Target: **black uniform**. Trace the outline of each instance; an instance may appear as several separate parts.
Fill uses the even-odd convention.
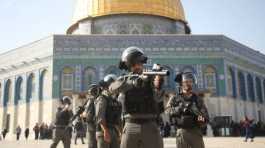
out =
[[[201,128],[206,125],[206,124],[209,119],[207,109],[204,104],[203,99],[199,97],[195,94],[193,94],[189,97],[183,96],[185,95],[179,94],[181,95],[178,95],[173,98],[171,98],[167,106],[167,112],[172,116],[170,117],[175,118],[177,128],[176,138],[177,148],[204,148],[204,145]],[[197,122],[199,114],[205,118],[206,122],[205,123],[201,123]]]
[[[73,131],[69,128],[67,128],[71,119],[73,115],[73,114],[72,110],[63,110],[63,108],[59,107],[56,114],[55,131],[55,136],[52,143],[51,148],[56,148],[57,144],[62,140],[64,147],[65,148],[70,148],[71,140],[71,131]]]

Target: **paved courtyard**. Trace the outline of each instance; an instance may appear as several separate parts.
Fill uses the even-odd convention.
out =
[[[243,138],[211,138],[205,137],[207,138],[204,138],[206,146],[206,148],[265,148],[265,137],[263,138],[256,138],[254,142],[243,142]],[[1,148],[48,148],[51,143],[51,140],[44,140],[36,141],[32,140],[24,141],[26,140],[18,141],[6,140],[8,141],[0,141]],[[175,146],[175,142],[174,138],[167,138],[169,139],[164,139],[165,143],[164,141],[165,148],[174,148]],[[82,145],[81,143],[80,145],[81,141],[78,141],[79,143],[78,145],[72,145],[72,148],[87,148],[87,145]],[[63,148],[62,144],[60,143],[58,146],[58,148]]]

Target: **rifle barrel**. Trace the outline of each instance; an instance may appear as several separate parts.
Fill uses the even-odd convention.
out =
[[[167,70],[163,70],[165,71],[147,71],[143,72],[143,75],[155,75],[168,76],[169,75],[169,71]]]

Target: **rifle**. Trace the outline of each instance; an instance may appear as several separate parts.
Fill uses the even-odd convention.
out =
[[[68,128],[72,127],[73,123],[74,120],[84,112],[88,103],[91,98],[90,99],[88,98],[84,104],[78,107],[77,111],[70,120],[68,126],[66,128],[66,132]],[[99,85],[93,84],[92,83],[89,87],[88,92],[89,95],[94,98],[97,98],[100,94],[102,90],[100,85],[98,84]],[[91,108],[91,105],[87,106],[90,108]]]

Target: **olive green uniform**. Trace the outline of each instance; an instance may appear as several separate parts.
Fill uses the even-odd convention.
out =
[[[96,139],[96,133],[95,116],[95,108],[94,99],[90,98],[89,102],[88,102],[86,107],[87,119],[87,126],[88,134],[87,132],[88,144],[88,148],[97,148]]]
[[[98,97],[95,102],[96,112],[96,126],[97,147],[100,148],[119,148],[120,146],[120,139],[119,132],[120,132],[118,128],[120,127],[121,121],[121,107],[120,103],[111,96],[105,91],[104,90],[103,94]],[[101,128],[100,123],[103,121],[105,121],[107,125],[111,139],[111,142],[109,143],[105,142],[104,139],[104,134]]]
[[[70,109],[69,111],[67,110],[64,111],[63,109],[59,107],[57,112],[56,115],[55,129],[54,133],[54,137],[52,145],[49,147],[54,148],[56,148],[59,142],[62,141],[64,146],[64,148],[70,148],[71,142],[71,132],[72,130],[68,129],[72,127],[67,128],[69,124],[71,117],[72,119],[73,113]]]
[[[159,129],[157,122],[158,117],[162,109],[160,100],[156,97],[155,92],[152,86],[152,80],[148,79],[145,81],[139,80],[138,82],[139,77],[134,75],[131,72],[129,75],[120,77],[118,80],[110,85],[110,91],[121,94],[119,100],[121,101],[123,109],[123,118],[125,121],[125,127],[124,125],[121,141],[121,148],[163,148],[163,143],[162,138],[160,134]]]
[[[202,126],[206,126],[206,124],[209,119],[207,109],[204,103],[202,98],[198,97],[195,93],[190,97],[185,97],[182,95],[178,95],[174,97],[171,98],[168,103],[167,106],[166,112],[170,114],[171,116],[175,118],[177,126],[176,139],[176,147],[179,148],[204,148],[203,135],[201,129]],[[202,115],[205,119],[207,121],[203,124],[198,124],[197,119],[198,115]]]

